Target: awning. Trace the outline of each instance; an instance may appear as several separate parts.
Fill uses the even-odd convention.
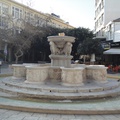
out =
[[[103,54],[120,54],[120,48],[112,48],[108,50],[103,52]]]

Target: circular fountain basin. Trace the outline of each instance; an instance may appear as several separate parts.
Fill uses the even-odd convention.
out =
[[[14,79],[25,78],[26,76],[26,66],[38,66],[38,64],[32,63],[24,63],[22,64],[12,64],[13,72],[13,74],[14,78],[13,76]]]
[[[62,85],[69,86],[79,86],[83,85],[84,79],[84,73],[83,73],[85,68],[80,67],[78,68],[79,67],[73,68],[69,68],[61,67],[62,71],[61,75],[62,73],[61,77]]]
[[[47,80],[48,76],[48,73],[49,67],[47,66],[26,66],[27,71],[26,74],[26,81],[24,82],[32,83],[37,82],[42,83],[46,82],[44,81]]]
[[[90,65],[86,67],[86,75],[87,79],[94,80],[92,81],[99,82],[107,82],[107,70],[106,69],[108,68],[103,65]]]
[[[58,55],[51,55],[49,56],[51,60],[51,66],[57,66],[62,67],[62,66],[66,67],[70,67],[71,65],[71,60],[73,57],[72,56]]]
[[[21,64],[14,64],[12,65],[13,71],[13,77],[14,79],[25,78],[26,74],[26,70],[25,65]]]
[[[56,46],[60,49],[62,49],[67,42],[71,42],[69,43],[75,42],[75,37],[67,36],[50,36],[48,37],[47,37],[49,42],[54,42]]]

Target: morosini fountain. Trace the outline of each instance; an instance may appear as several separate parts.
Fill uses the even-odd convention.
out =
[[[44,84],[47,82],[58,82],[62,85],[67,86],[81,86],[85,84],[87,82],[91,82],[106,83],[107,81],[106,77],[107,73],[106,70],[107,68],[103,65],[89,65],[87,66],[83,64],[71,64],[71,59],[74,57],[69,54],[71,54],[72,44],[75,40],[75,38],[70,36],[65,36],[64,33],[59,33],[59,35],[57,36],[49,36],[48,39],[50,45],[51,55],[49,56],[51,60],[51,64],[25,64],[21,65],[17,64],[18,65],[12,65],[14,70],[13,76],[15,77],[13,78],[25,78],[25,82],[28,83],[39,83]]]
[[[103,114],[104,111],[106,111],[105,113],[118,113],[120,110],[118,111],[111,109],[107,111],[106,110],[104,107],[105,103],[99,105],[103,105],[103,109],[96,110],[96,103],[92,104],[86,103],[88,104],[83,105],[79,104],[82,100],[93,100],[114,97],[119,96],[120,89],[119,85],[120,85],[118,81],[112,80],[108,80],[107,75],[106,67],[103,65],[95,65],[75,64],[71,64],[72,55],[71,57],[72,44],[75,40],[75,38],[70,36],[65,36],[65,34],[63,33],[59,33],[59,35],[53,36],[49,36],[48,39],[50,45],[51,55],[49,56],[51,60],[51,64],[31,64],[33,63],[14,64],[12,65],[13,71],[13,75],[12,77],[8,77],[3,79],[0,86],[0,90],[6,93],[9,93],[12,98],[17,97],[17,98],[25,100],[29,98],[31,100],[36,100],[34,99],[40,100],[39,106],[41,104],[41,106],[36,108],[33,103],[31,104],[35,107],[30,108],[26,106],[27,102],[25,105],[24,109],[21,108],[24,108],[16,104],[17,108],[13,105],[13,108],[15,107],[15,109],[19,108],[19,110],[49,113],[72,114],[99,114]],[[52,104],[53,106],[49,108],[46,107],[50,106],[52,105],[50,104],[48,105],[49,101],[56,102],[57,109],[53,108],[52,108],[56,104]],[[43,104],[48,106],[42,106],[41,101],[46,101],[48,102]],[[87,107],[85,106],[89,104],[93,106],[88,110],[88,105]],[[2,107],[13,109],[8,106],[2,105]],[[65,101],[67,101],[68,101],[67,105]],[[62,106],[66,106],[67,108],[63,107]],[[70,103],[70,105],[68,105],[69,101]],[[62,105],[61,106],[57,105],[58,104]],[[71,106],[72,104],[72,108],[69,108]],[[65,102],[65,104],[61,104],[64,103]],[[74,104],[71,103],[74,102]]]

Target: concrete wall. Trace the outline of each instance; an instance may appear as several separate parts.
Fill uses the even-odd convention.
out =
[[[120,16],[120,0],[105,0],[105,5],[104,6],[105,12],[104,10],[105,18],[105,24],[104,25],[108,24],[109,22],[114,20],[115,19],[119,18]]]
[[[103,23],[98,26],[95,30],[95,33],[100,32],[109,22],[114,20],[120,17],[120,0],[104,0],[104,5],[101,10],[97,16],[95,16],[96,20],[95,18],[95,22],[99,19],[102,14],[104,14],[103,21]],[[98,4],[95,8],[95,10],[99,7],[99,3],[100,4],[102,0],[99,0]],[[99,33],[98,36],[100,35]]]
[[[120,22],[117,22],[113,25],[115,25],[114,31],[115,29],[114,36],[114,40],[112,41],[116,42],[120,42]]]

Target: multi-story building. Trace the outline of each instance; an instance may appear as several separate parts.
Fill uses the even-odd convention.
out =
[[[50,14],[43,13],[34,9],[30,8],[30,7],[17,2],[13,0],[0,0],[0,28],[9,28],[11,27],[10,20],[9,18],[13,18],[11,19],[12,21],[17,23],[20,19],[30,23],[31,24],[35,26],[42,26],[47,24],[47,26],[51,26],[64,29],[68,28],[71,29],[75,27],[71,26],[68,22],[66,22],[60,18],[61,17],[55,14],[54,13]],[[0,44],[0,51],[4,51],[6,48],[6,44],[3,40]]]
[[[120,17],[120,9],[119,4],[120,6],[120,1],[118,0],[95,0],[95,32],[96,36],[103,36],[104,38],[104,30],[106,26],[109,22],[114,20]]]
[[[96,35],[96,37],[101,39],[102,40],[102,44],[107,51],[104,51],[105,56],[104,54],[105,60],[106,62],[110,62],[115,64],[116,63],[120,64],[120,33],[120,9],[119,4],[120,6],[120,1],[118,0],[95,0],[95,28],[94,32]],[[110,50],[107,50],[108,49]]]
[[[41,25],[41,22],[43,22],[49,19],[49,25],[51,25],[55,27],[64,28],[75,28],[67,23],[69,22],[66,22],[60,18],[60,16],[53,14],[55,13],[50,14],[46,14],[36,10],[24,5],[13,0],[0,0],[0,26],[4,26],[5,24],[5,15],[10,15],[14,18],[16,19],[20,19],[21,18],[26,20],[30,22],[35,25]]]

